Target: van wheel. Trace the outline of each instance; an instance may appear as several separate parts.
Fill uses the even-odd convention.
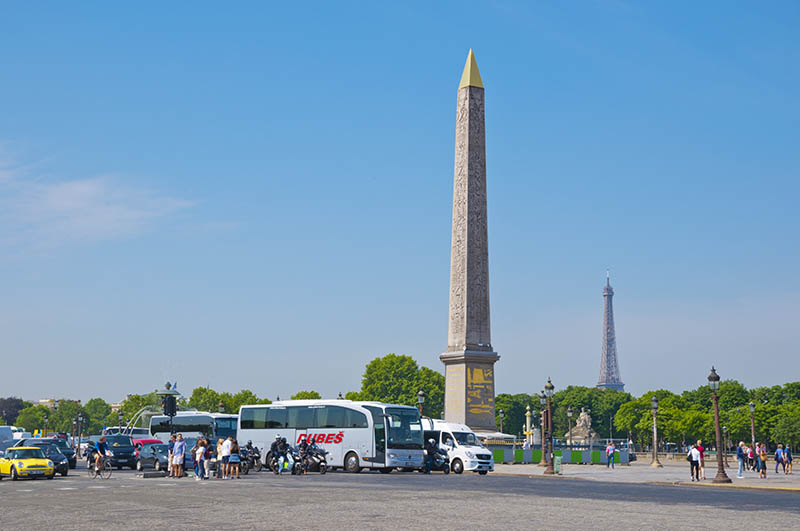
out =
[[[462,461],[460,459],[456,459],[452,462],[451,467],[452,471],[456,474],[462,474],[464,469]]]
[[[380,473],[384,474],[388,474],[392,472],[393,470],[393,468],[383,468],[379,469]]]
[[[485,475],[489,472],[485,470],[481,471],[479,471],[479,474],[481,475]]]
[[[344,464],[345,462],[345,470],[350,473],[358,473],[361,471],[361,467],[359,465],[359,461],[357,455],[353,452],[349,452],[345,457]]]

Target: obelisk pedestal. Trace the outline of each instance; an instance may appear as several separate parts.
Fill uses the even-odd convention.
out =
[[[452,230],[448,349],[439,358],[445,365],[445,393],[444,416],[446,421],[469,425],[474,431],[496,432],[495,414],[494,363],[500,358],[491,347],[489,292],[485,141],[484,88],[473,53],[470,49],[458,91]]]

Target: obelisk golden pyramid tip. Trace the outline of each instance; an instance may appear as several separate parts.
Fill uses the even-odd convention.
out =
[[[472,49],[470,49],[463,72],[459,88],[471,86],[483,88],[484,87],[482,81],[475,57]]]

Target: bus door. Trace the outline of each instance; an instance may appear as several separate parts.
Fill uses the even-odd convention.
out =
[[[377,464],[385,464],[386,444],[386,419],[382,409],[374,406],[363,406],[371,412],[373,423],[374,445],[375,453],[374,457],[371,461]]]

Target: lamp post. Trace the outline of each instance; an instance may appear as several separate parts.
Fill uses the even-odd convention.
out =
[[[714,483],[730,483],[732,482],[725,472],[723,464],[723,457],[720,451],[721,445],[721,429],[719,417],[719,409],[717,392],[720,386],[720,377],[716,372],[714,367],[712,366],[711,372],[708,377],[708,385],[712,392],[712,396],[714,409],[714,414],[718,469],[715,478],[711,481]]]
[[[654,394],[651,399],[651,407],[653,418],[653,433],[652,456],[651,462],[650,466],[656,468],[662,468],[663,466],[658,459],[657,446],[658,437],[657,432],[657,422],[658,400],[657,396]]]
[[[500,421],[500,432],[503,433],[503,429],[504,411],[503,409],[500,409],[498,412],[499,417]]]
[[[72,437],[71,444],[74,451],[76,447],[75,442],[77,424],[77,418],[72,420]],[[77,455],[77,451],[76,454],[74,455]]]
[[[546,431],[547,411],[545,407],[547,400],[543,390],[539,395],[539,399],[542,407],[541,414],[541,431],[540,435],[541,449],[541,457],[539,466],[547,466],[546,439]]]
[[[554,457],[553,459],[554,451],[553,431],[552,412],[552,399],[554,392],[554,386],[549,377],[544,389],[547,401],[547,411],[548,451],[548,465],[544,472],[545,475],[554,475],[555,471],[553,465]]]
[[[571,418],[573,415],[573,409],[570,407],[568,407],[567,412],[567,416],[568,420],[567,422],[569,441],[569,445],[571,451],[572,448],[572,444],[571,423]]]
[[[729,467],[728,461],[728,457],[727,455],[729,446],[728,443],[728,430],[726,425],[722,426],[723,435],[724,457],[724,466]]]
[[[425,400],[426,396],[425,392],[421,389],[417,392],[418,408],[420,416],[422,416],[423,407]]]
[[[755,441],[754,424],[754,420],[755,404],[752,400],[748,405],[749,410],[750,414],[751,426],[751,448],[755,448]]]
[[[79,413],[78,418],[77,430],[78,432],[78,444],[76,450],[76,458],[80,458],[81,456],[79,455],[80,451],[81,439],[82,431],[83,417],[82,413]]]
[[[118,418],[119,424],[118,422],[119,428],[119,433],[121,434],[123,433],[122,426],[124,420],[124,416],[121,410],[119,411],[118,412]]]
[[[42,436],[45,437],[47,436],[47,430],[48,418],[48,414],[45,414],[44,417],[44,431]]]

